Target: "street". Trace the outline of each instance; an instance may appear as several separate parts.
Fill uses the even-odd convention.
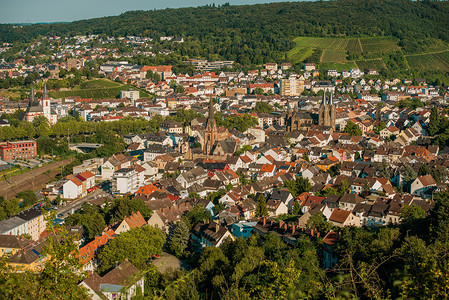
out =
[[[57,213],[57,218],[62,219],[66,218],[68,215],[72,214],[81,207],[83,203],[88,202],[101,197],[111,197],[111,195],[100,188],[98,188],[83,198],[77,199],[71,202],[67,202],[67,205],[61,206],[58,208]]]

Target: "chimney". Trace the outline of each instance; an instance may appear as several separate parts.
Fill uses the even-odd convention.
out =
[[[215,225],[215,232],[218,232],[219,230],[219,225],[217,222]]]
[[[293,225],[291,226],[292,230],[292,234],[295,233],[296,227],[297,226]]]
[[[267,225],[266,224],[266,219],[264,216],[262,219],[263,226]]]

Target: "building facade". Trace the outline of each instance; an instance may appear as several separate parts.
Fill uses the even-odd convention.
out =
[[[33,158],[37,155],[37,143],[34,141],[28,140],[30,141],[7,142],[9,143],[0,146],[0,158],[3,160],[30,159]]]

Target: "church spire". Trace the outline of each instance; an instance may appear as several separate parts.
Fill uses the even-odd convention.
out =
[[[327,105],[326,98],[326,90],[325,88],[323,95],[321,106],[326,106]]]
[[[34,95],[34,88],[32,84],[29,97],[30,104],[31,102],[32,104],[35,100]]]
[[[209,113],[208,118],[210,119],[214,118],[214,114],[213,101],[211,97],[209,105]]]
[[[48,98],[48,93],[46,85],[46,82],[44,82],[43,93],[43,99],[48,99],[49,97]]]

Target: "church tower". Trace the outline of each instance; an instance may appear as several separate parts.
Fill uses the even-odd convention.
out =
[[[211,98],[209,105],[209,113],[205,130],[204,137],[203,153],[207,155],[211,154],[213,146],[214,146],[216,139],[217,141],[218,130],[214,116],[213,100]]]
[[[318,121],[318,125],[327,126],[331,127],[335,129],[335,123],[336,117],[335,110],[335,106],[333,102],[333,96],[331,92],[330,95],[329,99],[326,99],[326,91],[324,91],[323,97],[319,110],[318,115],[319,117]]]
[[[46,87],[46,83],[44,83],[43,94],[42,104],[43,108],[43,113],[46,118],[50,121],[51,119],[51,101],[48,95],[48,92]]]

